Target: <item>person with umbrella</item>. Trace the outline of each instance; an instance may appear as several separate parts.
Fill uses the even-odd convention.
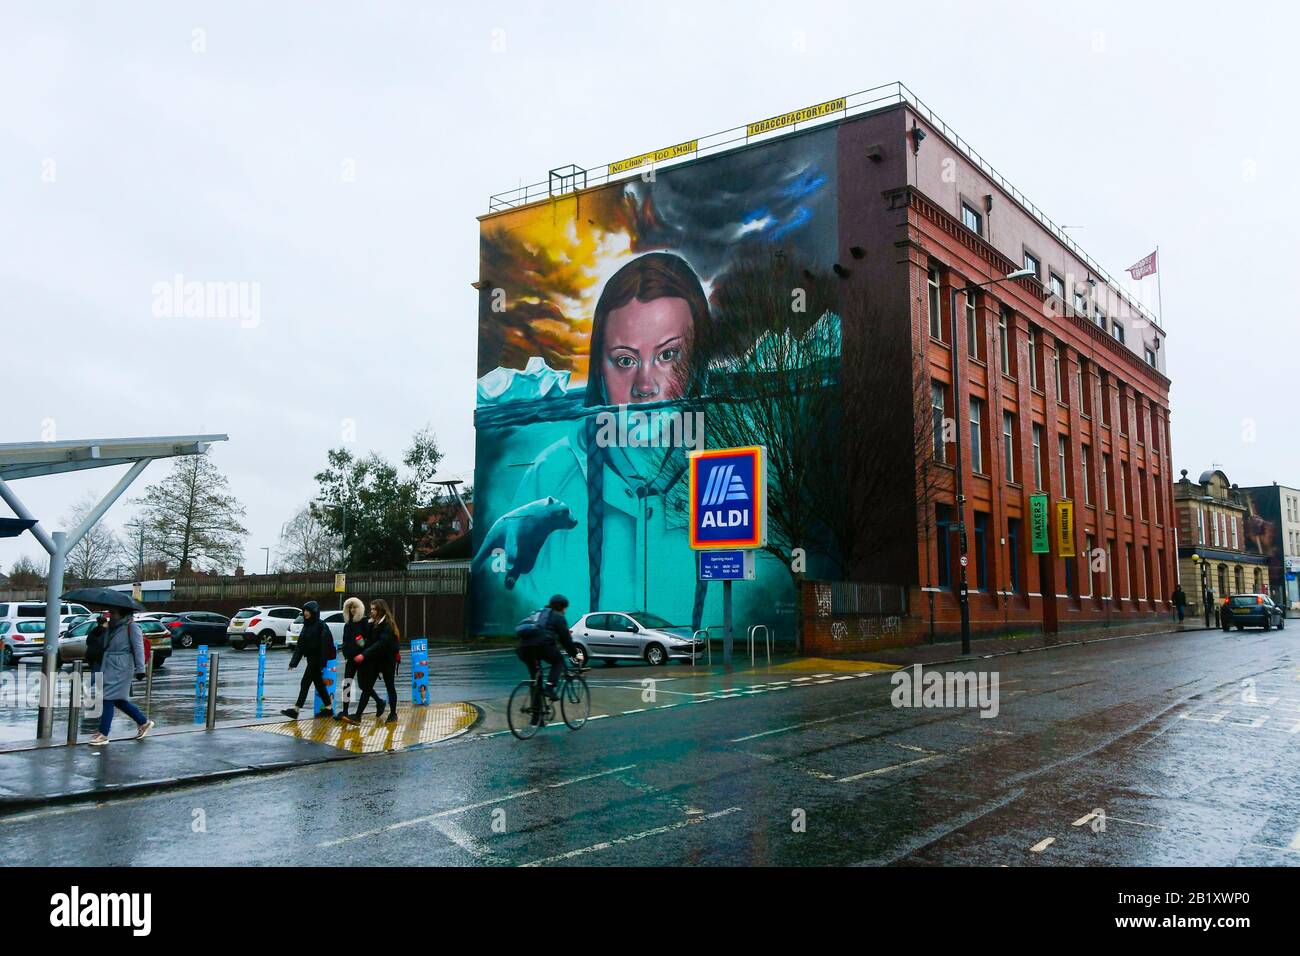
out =
[[[90,746],[107,746],[115,710],[121,710],[137,723],[137,739],[143,739],[154,725],[130,699],[131,681],[144,679],[146,666],[143,633],[133,617],[136,610],[143,610],[143,606],[128,595],[109,589],[78,589],[63,595],[63,599],[107,607],[109,616],[102,639],[103,653],[98,669],[102,677],[100,730],[89,739]]]

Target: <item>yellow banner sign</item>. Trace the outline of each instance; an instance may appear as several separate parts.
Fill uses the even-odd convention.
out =
[[[846,98],[842,97],[830,101],[752,123],[747,125],[747,136],[753,136],[845,110],[846,106]]]
[[[671,160],[687,154],[696,152],[698,140],[692,140],[680,144],[646,153],[609,164],[608,169],[609,175],[614,175],[634,169],[644,165]]]
[[[346,589],[346,573],[336,573],[335,576],[334,589],[335,593],[343,593]]]
[[[1056,527],[1057,533],[1057,555],[1061,557],[1076,557],[1074,527],[1074,518],[1073,503],[1069,500],[1058,500],[1057,505]]]

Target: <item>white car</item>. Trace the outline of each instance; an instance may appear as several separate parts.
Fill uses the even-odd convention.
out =
[[[5,667],[12,667],[21,658],[39,656],[44,653],[45,623],[43,619],[24,618],[0,620],[0,657]]]
[[[581,616],[571,629],[572,638],[577,647],[575,659],[580,666],[592,659],[599,659],[610,665],[618,660],[642,660],[654,666],[667,664],[672,659],[691,660],[704,652],[704,640],[695,640],[689,627],[674,626],[657,615],[635,612],[594,612]]]
[[[321,619],[329,628],[336,645],[341,644],[345,622],[344,614],[340,609],[333,611],[321,611]],[[295,648],[304,625],[304,619],[301,612],[290,626],[287,635],[286,643],[288,648]]]
[[[301,613],[301,608],[289,606],[254,606],[239,610],[230,620],[226,630],[228,643],[234,650],[240,650],[249,645],[264,643],[272,647],[286,644],[288,631],[293,622]]]
[[[0,603],[0,622],[8,620],[12,622],[36,620],[45,621],[46,602],[25,601],[27,602],[10,602]],[[71,618],[78,616],[93,616],[87,607],[75,603],[62,603],[60,610],[60,631],[65,630]]]

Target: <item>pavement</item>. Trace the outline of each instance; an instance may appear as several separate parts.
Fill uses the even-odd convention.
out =
[[[496,727],[491,705],[471,730],[440,744],[322,762],[225,780],[0,814],[0,860],[65,865],[781,865],[1300,865],[1300,631],[1192,631],[932,666],[942,676],[997,679],[992,708],[898,696],[895,672],[855,668],[847,662],[779,661],[726,675],[630,666],[591,669],[593,717],[579,732],[555,724],[525,742]],[[501,654],[447,663],[475,686],[504,685],[519,667]],[[159,742],[152,740],[109,747],[109,759]],[[265,740],[278,734],[240,730]]]

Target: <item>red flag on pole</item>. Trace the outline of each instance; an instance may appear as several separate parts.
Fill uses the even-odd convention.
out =
[[[1132,266],[1127,269],[1131,276],[1135,280],[1140,280],[1146,276],[1157,272],[1157,250],[1140,260]]]

